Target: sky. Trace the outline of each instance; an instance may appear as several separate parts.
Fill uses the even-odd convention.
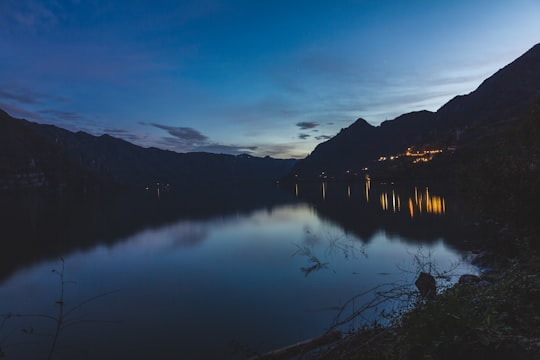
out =
[[[325,141],[361,117],[374,126],[405,113],[424,109],[435,111],[454,96],[471,92],[485,79],[521,55],[540,41],[540,0],[464,0],[442,1],[407,0],[138,0],[0,0],[0,108],[15,117],[98,135],[106,133],[145,147],[155,147],[181,152],[196,151],[303,159],[319,143]]]

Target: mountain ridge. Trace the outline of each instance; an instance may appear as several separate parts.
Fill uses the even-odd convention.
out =
[[[436,148],[440,149],[455,148],[460,142],[473,140],[478,133],[511,121],[524,114],[540,95],[540,43],[539,43],[483,81],[475,90],[465,95],[457,95],[434,112],[424,110],[402,114],[394,119],[385,121],[378,126],[361,126],[356,122],[365,120],[360,118],[348,127],[343,129],[334,137],[316,146],[312,153],[297,163],[286,179],[317,179],[324,175],[326,177],[341,178],[350,173],[361,174],[363,169],[377,166],[376,159],[393,154],[405,153],[408,147]]]
[[[96,136],[81,131],[74,132],[52,125],[40,124],[11,117],[7,112],[0,110],[0,130],[3,140],[0,144],[0,190],[9,191],[32,188],[79,191],[104,191],[108,189],[124,188],[141,189],[167,184],[174,187],[208,185],[227,185],[274,181],[286,175],[296,160],[287,160],[206,153],[180,153],[154,148],[145,148],[107,134]]]
[[[360,118],[328,140],[317,145],[307,157],[301,161],[206,153],[180,153],[154,148],[144,148],[107,134],[96,136],[81,131],[73,132],[52,125],[38,124],[25,120],[12,118],[7,112],[0,110],[0,129],[2,133],[0,147],[0,190],[11,190],[22,188],[70,189],[80,191],[93,191],[119,187],[143,188],[165,183],[177,186],[208,184],[236,184],[284,179],[317,179],[321,176],[335,178],[363,173],[363,169],[371,168],[379,157],[402,153],[409,147],[446,149],[455,147],[464,141],[472,141],[480,134],[512,121],[522,115],[540,94],[540,42],[522,55],[487,78],[473,91],[465,95],[457,95],[434,112],[425,110],[406,113],[375,126]]]

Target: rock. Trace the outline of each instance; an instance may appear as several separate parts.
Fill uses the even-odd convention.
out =
[[[502,260],[500,256],[492,252],[485,251],[481,251],[481,252],[474,256],[471,262],[472,264],[481,269],[486,271],[491,270],[500,266]]]
[[[433,298],[436,294],[436,282],[433,276],[428,273],[421,272],[415,282],[415,284],[419,291],[420,295],[424,298]]]
[[[480,275],[481,279],[490,283],[492,283],[496,282],[501,279],[501,275],[499,272],[491,270],[492,271],[488,271],[484,272]]]
[[[302,357],[302,355],[310,351],[338,341],[342,339],[342,332],[337,330],[322,335],[318,337],[303,341],[283,348],[272,351],[262,355],[251,358],[249,360],[262,359],[290,359]]]
[[[458,281],[459,284],[476,284],[483,280],[479,277],[480,276],[469,274],[463,274],[465,275],[461,275]]]

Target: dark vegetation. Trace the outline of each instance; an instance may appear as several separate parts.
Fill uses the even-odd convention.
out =
[[[288,357],[348,359],[540,359],[540,245],[537,209],[540,197],[540,43],[521,57],[486,80],[472,93],[454,98],[434,113],[425,111],[406,114],[375,127],[360,119],[328,141],[319,145],[310,156],[296,164],[292,161],[212,154],[181,154],[155,149],[144,149],[107,135],[97,137],[15,119],[0,111],[0,191],[53,190],[57,192],[102,192],[119,188],[141,188],[167,183],[177,188],[190,185],[243,184],[281,177],[288,173],[287,180],[298,181],[320,180],[320,175],[337,180],[353,176],[363,179],[362,168],[369,167],[370,176],[382,179],[425,177],[449,180],[460,189],[475,217],[475,240],[467,245],[479,253],[476,261],[485,271],[478,277],[470,277],[452,287],[439,288],[436,295],[425,298],[416,295],[410,308],[386,317],[386,323],[377,322],[354,330],[338,341],[315,350],[303,348],[297,353],[286,352]],[[402,153],[410,146],[456,150],[443,152],[431,161],[417,164],[402,160],[377,164],[378,156]],[[313,262],[314,268],[325,265]]]
[[[115,184],[107,184],[99,174],[91,173],[66,154],[55,144],[43,138],[40,134],[30,127],[28,122],[12,118],[0,109],[0,191],[9,192],[24,191],[29,189],[42,190],[72,191],[78,189],[89,191],[102,190]]]
[[[293,356],[275,356],[271,358],[356,359],[540,359],[540,246],[538,213],[540,172],[540,44],[488,79],[474,93],[454,98],[435,113],[424,112],[408,114],[374,128],[361,119],[329,141],[318,146],[310,156],[294,167],[289,179],[295,181],[320,180],[321,171],[325,172],[325,181],[349,180],[344,174],[356,173],[361,179],[360,167],[369,166],[372,178],[397,180],[430,178],[448,181],[456,186],[471,211],[474,222],[474,240],[466,245],[477,254],[475,261],[482,271],[481,276],[469,275],[451,287],[438,287],[436,296],[424,298],[417,293],[417,297],[407,297],[408,306],[391,314],[381,314],[381,320],[351,331],[338,341],[314,350],[303,347]],[[381,163],[375,161],[377,156],[404,153],[407,146],[445,149],[452,146],[455,150],[441,153],[428,162],[415,164],[405,159]],[[408,290],[398,288],[398,293],[391,295],[397,300],[408,294]],[[385,139],[391,140],[395,148],[383,146],[388,144]],[[407,129],[406,123],[418,125]]]
[[[306,357],[312,358],[347,359],[540,359],[540,259],[538,255],[540,244],[537,215],[540,154],[540,98],[525,116],[497,131],[487,134],[474,146],[467,147],[456,153],[455,171],[460,173],[465,197],[475,211],[478,243],[472,244],[481,251],[476,263],[485,271],[478,277],[466,277],[456,285],[440,290],[434,298],[417,297],[413,309],[394,314],[385,326],[375,323],[353,332],[332,345]]]
[[[540,199],[538,188],[540,181],[540,96],[526,114],[516,121],[506,125],[499,131],[487,132],[472,145],[467,146],[460,152],[457,160],[462,176],[462,187],[471,207],[483,221],[484,228],[487,232],[481,245],[508,256],[517,255],[522,246],[529,246],[540,250],[540,240],[538,236],[540,228],[537,210]]]
[[[179,153],[153,148],[143,148],[109,135],[95,136],[82,132],[73,132],[50,125],[45,125],[13,118],[0,109],[0,191],[9,192],[34,190],[76,193],[104,193],[120,190],[143,190],[147,187],[170,187],[178,189],[182,187],[208,185],[242,185],[265,182],[271,183],[287,174],[295,161],[240,155],[236,156],[223,154],[201,153]]]
[[[369,168],[370,176],[374,170],[379,172],[381,176],[392,176],[397,170],[406,170],[410,168],[397,166],[397,169],[392,169],[387,165],[379,169],[377,159],[381,156],[388,156],[405,152],[408,147],[446,149],[450,147],[459,147],[476,142],[478,138],[516,121],[524,115],[540,95],[540,44],[537,44],[523,55],[488,78],[474,91],[469,94],[455,97],[435,112],[424,111],[412,112],[384,122],[379,126],[372,126],[361,118],[329,140],[318,145],[308,157],[295,164],[287,180],[316,180],[324,172],[326,177],[338,180],[356,174],[363,180],[362,168]],[[436,164],[421,165],[408,173],[400,171],[399,176],[448,176],[444,172],[444,167],[434,168]]]

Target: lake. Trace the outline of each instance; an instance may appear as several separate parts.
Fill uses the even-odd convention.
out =
[[[30,195],[4,196],[0,215],[4,234],[0,270],[0,346],[7,359],[47,358],[56,334],[54,359],[179,359],[242,359],[249,354],[265,352],[323,334],[333,323],[338,310],[354,296],[381,284],[411,289],[418,271],[430,269],[448,273],[450,282],[463,273],[475,273],[462,246],[467,237],[457,200],[445,189],[419,184],[366,183],[322,183],[195,189],[150,188],[140,193],[72,198]],[[382,304],[338,329],[347,331],[374,320],[386,305]],[[375,294],[368,293],[344,310],[344,316],[371,299]],[[63,305],[62,330],[56,335],[57,317]]]

